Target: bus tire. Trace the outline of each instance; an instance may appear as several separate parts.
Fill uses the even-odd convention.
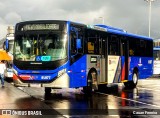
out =
[[[101,84],[99,85],[98,86],[98,91],[102,92],[106,92],[107,90],[107,84]]]
[[[45,87],[45,94],[51,94],[51,87]]]
[[[87,86],[83,87],[83,93],[87,94],[91,94],[94,89],[94,91],[98,90],[97,77],[97,72],[94,70],[93,70],[89,72],[87,79]]]
[[[133,73],[132,80],[124,83],[125,87],[131,89],[135,88],[138,82],[138,77],[139,79],[138,74],[138,72],[136,71],[134,72]]]

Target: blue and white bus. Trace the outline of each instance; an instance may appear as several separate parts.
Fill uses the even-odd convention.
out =
[[[13,54],[13,63],[14,73],[13,80],[15,86],[34,87],[34,86],[45,87],[45,92],[50,93],[52,88],[76,88],[83,87],[83,92],[89,93],[93,90],[98,90],[102,88],[106,87],[107,84],[114,83],[124,83],[125,87],[133,88],[137,86],[138,79],[142,79],[150,77],[153,73],[153,39],[146,37],[128,33],[124,30],[104,25],[87,25],[73,22],[69,21],[49,20],[43,20],[41,21],[29,21],[17,23],[15,27],[15,36]]]
[[[7,41],[8,39],[8,44],[10,48],[9,48],[7,52],[9,53],[7,53],[11,58],[11,60],[6,61],[6,68],[4,72],[4,78],[7,79],[12,80],[13,76],[13,71],[12,67],[13,61],[13,53],[14,39],[14,34],[10,34],[6,36]],[[4,40],[3,48],[5,47],[5,43],[6,43]],[[8,49],[3,49],[5,50],[6,50]]]
[[[12,64],[13,62],[13,53],[14,39],[14,27],[12,26],[8,26],[7,33],[7,34],[3,43],[3,49],[6,50],[7,50],[7,54],[11,57],[11,60],[5,61],[6,67],[5,71],[4,72],[4,78],[7,79],[11,80],[12,82],[13,74]],[[8,43],[8,44],[10,48],[6,48],[5,45],[7,43]],[[7,38],[7,42],[6,41]]]
[[[156,75],[160,75],[160,39],[154,39],[153,48],[153,55],[154,59],[153,68],[154,66],[153,70],[153,74]]]

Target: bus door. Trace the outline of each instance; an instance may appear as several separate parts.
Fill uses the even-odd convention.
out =
[[[129,80],[128,79],[128,74],[129,70],[128,72],[129,68],[129,45],[127,40],[125,39],[121,39],[121,44],[120,42],[121,50],[121,62],[122,66],[120,67],[122,67],[121,74],[121,81]]]
[[[121,71],[121,63],[120,48],[120,36],[113,34],[112,34],[108,36],[108,69],[107,67],[108,73],[107,82],[110,83],[118,83],[120,81]]]
[[[100,78],[100,82],[99,80],[100,84],[106,84],[107,82],[107,76],[108,70],[107,72],[108,63],[107,65],[108,59],[108,58],[107,54],[108,56],[107,52],[108,53],[107,49],[107,45],[108,41],[107,43],[107,38],[101,38],[100,40],[101,44],[100,42],[101,45],[100,56],[101,54],[100,59],[100,71],[101,69],[100,73],[101,71]]]

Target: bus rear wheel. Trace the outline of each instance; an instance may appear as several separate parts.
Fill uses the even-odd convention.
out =
[[[132,80],[124,83],[125,87],[131,89],[135,88],[138,82],[138,72],[134,72],[132,78]]]
[[[107,90],[107,84],[101,84],[99,85],[98,86],[98,91],[102,92],[106,92]]]
[[[97,76],[97,75],[96,71],[92,70],[94,71],[89,72],[87,79],[87,86],[83,87],[83,93],[87,94],[91,94],[94,89],[94,91],[98,90]]]

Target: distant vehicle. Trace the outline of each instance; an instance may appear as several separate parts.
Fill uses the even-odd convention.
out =
[[[126,87],[130,88],[134,88],[137,84],[139,79],[144,79],[152,76],[153,72],[153,42],[152,38],[147,37],[129,33],[121,29],[115,28],[109,26],[103,25],[87,25],[69,21],[49,20],[44,20],[42,21],[29,21],[17,23],[15,29],[15,35],[13,57],[13,73],[14,71],[13,80],[15,86],[32,87],[45,87],[45,93],[51,93],[51,88],[74,88],[83,87],[83,93],[90,93],[94,90],[101,90],[105,88],[107,84],[123,82]],[[10,45],[6,45],[7,48]]]
[[[155,39],[153,45],[153,51],[154,59],[154,63],[153,66],[154,64],[153,69],[153,74],[156,75],[160,75],[160,39]]]
[[[7,53],[8,51],[8,55],[12,58],[12,60],[8,61],[6,61],[6,70],[4,71],[4,75],[5,79],[12,79],[13,77],[13,70],[12,66],[13,62],[13,51],[14,39],[14,34],[10,34],[6,36],[6,41],[5,39],[4,45],[4,47],[7,39],[9,47]]]

